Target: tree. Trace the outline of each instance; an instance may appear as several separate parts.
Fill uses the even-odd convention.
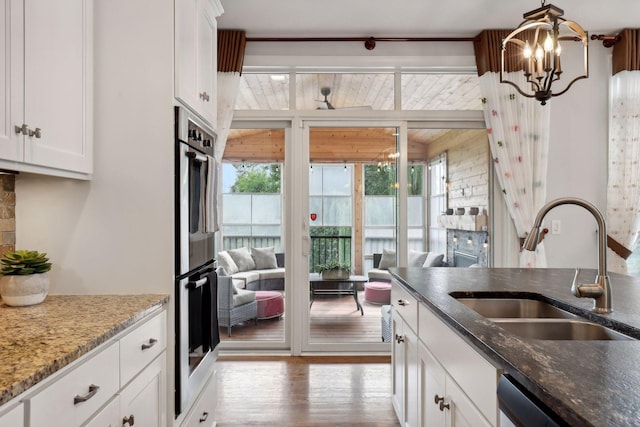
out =
[[[396,195],[396,169],[395,165],[382,166],[372,165],[365,165],[364,168],[365,195]],[[409,169],[408,174],[408,189],[409,195],[418,195],[422,194],[422,177],[423,169],[420,165]]]
[[[242,165],[234,165],[237,175],[235,183],[231,187],[231,192],[238,193],[280,193],[281,185],[281,176],[279,164],[244,164]]]

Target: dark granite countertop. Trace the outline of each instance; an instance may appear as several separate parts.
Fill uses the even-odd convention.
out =
[[[10,307],[0,302],[0,405],[7,402],[124,330],[168,302],[169,295],[49,295],[42,304],[26,307]]]
[[[497,296],[505,292],[534,293],[555,301],[555,304],[580,314],[586,314],[587,318],[640,339],[640,280],[630,276],[611,274],[613,312],[605,315],[592,313],[593,299],[573,297],[570,290],[575,270],[567,269],[401,268],[395,268],[390,271],[412,294],[496,365],[501,368],[571,426],[611,426],[640,425],[640,341],[553,341],[526,339],[508,332],[459,302],[448,294],[453,292],[470,293],[494,292]],[[596,270],[581,270],[578,283],[592,283],[596,275]]]

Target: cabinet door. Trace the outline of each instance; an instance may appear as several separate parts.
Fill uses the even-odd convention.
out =
[[[448,425],[452,427],[490,427],[491,425],[483,416],[464,393],[449,376],[446,383],[447,393],[450,399],[450,405],[447,410],[447,416],[451,418]]]
[[[0,416],[0,427],[18,427],[24,425],[24,405],[21,403],[16,407]]]
[[[217,95],[216,91],[217,81],[217,26],[215,17],[208,1],[200,0],[200,10],[198,16],[198,40],[197,44],[198,48],[197,88],[198,96],[197,100],[198,104],[197,108],[199,113],[207,120],[213,129],[216,129],[217,117]]]
[[[176,0],[176,28],[175,77],[176,81],[175,86],[175,96],[184,103],[196,109],[197,99],[197,51],[198,45],[197,34],[197,26],[200,0]]]
[[[405,323],[403,327],[403,333],[405,349],[405,397],[404,401],[405,406],[404,410],[405,416],[404,426],[408,427],[418,427],[419,402],[418,398],[419,394],[418,389],[419,374],[418,369],[419,364],[418,359],[418,339],[416,333]]]
[[[121,427],[120,406],[120,398],[117,394],[112,401],[104,408],[93,417],[84,427]]]
[[[24,136],[25,144],[24,162],[37,165],[91,174],[93,165],[92,156],[93,53],[93,0],[24,0],[24,121],[33,132],[39,129],[33,136]]]
[[[441,398],[445,398],[446,386],[446,374],[442,368],[422,343],[419,343],[419,376],[420,380],[419,393],[420,426],[444,426],[446,421],[445,412],[439,409],[439,402]],[[448,403],[443,400],[443,403]]]
[[[404,395],[406,371],[405,358],[405,350],[403,334],[403,329],[404,323],[401,317],[395,312],[393,312],[392,319],[392,403],[399,421],[403,425],[405,417],[404,410]]]
[[[123,427],[127,426],[163,427],[166,425],[165,402],[165,393],[166,388],[165,381],[165,363],[166,353],[165,351],[146,368],[121,392],[120,399],[120,412]]]
[[[22,0],[0,0],[0,23],[4,24],[0,28],[0,159],[14,161],[22,159],[23,155],[21,136],[15,132],[15,126],[21,126],[23,122],[22,108],[23,67],[22,52],[23,38],[23,7]]]

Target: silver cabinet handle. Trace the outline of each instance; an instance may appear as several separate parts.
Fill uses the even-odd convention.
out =
[[[210,98],[209,93],[208,95],[206,91],[199,94],[199,97],[206,102],[209,102]]]
[[[148,344],[146,343],[145,343],[141,345],[141,350],[146,350],[154,346],[158,341],[157,339],[151,338],[148,340]]]
[[[444,397],[440,397],[437,393],[434,398],[434,400],[435,404],[436,404],[440,403],[444,401]]]
[[[134,415],[133,414],[128,417],[123,417],[122,422],[122,426],[125,426],[127,423],[129,426],[133,426],[135,422],[134,417]]]
[[[398,300],[398,305],[403,306],[408,306],[410,303],[408,301],[404,300]]]
[[[205,422],[207,420],[209,413],[207,412],[203,412],[203,413],[199,420],[200,423]]]
[[[405,341],[403,336],[396,334],[395,335],[395,339],[398,344],[399,344]]]
[[[440,411],[444,411],[444,409],[450,410],[450,405],[449,403],[445,404],[442,400],[440,403],[439,401],[439,407]]]
[[[14,127],[16,134],[20,134],[27,135],[30,131],[26,123],[21,126],[17,126],[17,125]]]
[[[88,400],[94,396],[98,391],[100,387],[96,385],[92,384],[89,387],[89,392],[85,395],[84,396],[76,395],[74,398],[74,405]]]
[[[40,128],[36,128],[35,130],[29,130],[28,135],[31,137],[35,136],[37,138],[41,138],[42,134],[42,132]]]

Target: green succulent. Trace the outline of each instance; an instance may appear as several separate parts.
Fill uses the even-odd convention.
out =
[[[32,250],[18,250],[5,252],[0,261],[2,268],[0,272],[5,275],[26,275],[42,273],[49,271],[52,265],[46,256],[47,254]]]

